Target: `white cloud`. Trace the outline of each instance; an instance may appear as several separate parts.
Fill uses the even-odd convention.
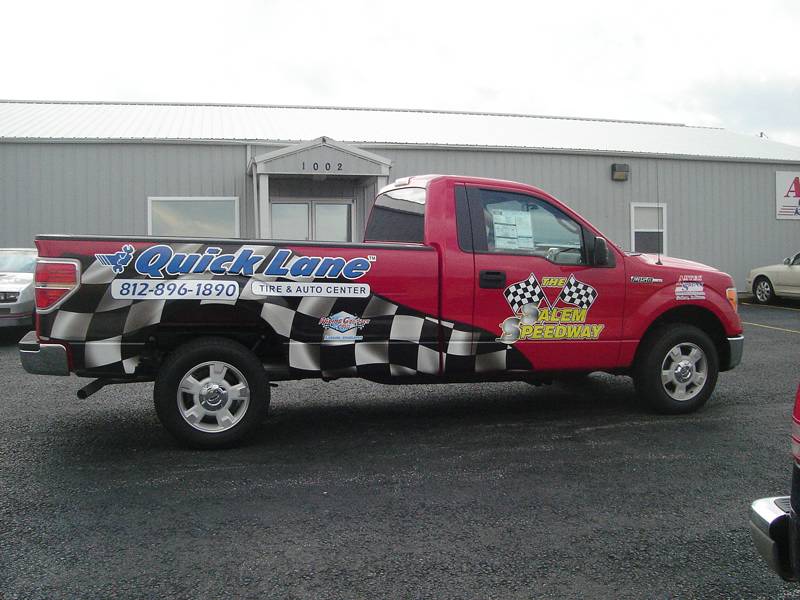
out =
[[[752,102],[751,88],[769,99],[770,83],[780,82],[783,90],[798,84],[796,31],[800,29],[800,3],[792,1],[738,2],[561,2],[346,2],[307,0],[300,2],[55,2],[51,1],[7,3],[3,5],[4,36],[0,39],[0,98],[137,100],[309,104],[445,108],[668,121],[724,126],[798,143],[798,106],[778,119]]]

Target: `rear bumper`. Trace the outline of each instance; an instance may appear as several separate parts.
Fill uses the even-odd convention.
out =
[[[35,331],[30,331],[18,342],[18,349],[21,363],[26,372],[33,374],[66,376],[70,374],[68,353],[64,346],[56,344],[39,343]]]
[[[784,497],[772,497],[759,499],[752,503],[750,510],[750,524],[751,536],[758,551],[773,571],[785,579],[790,580],[794,579],[791,567],[790,548],[790,531],[791,521],[789,496]]]
[[[728,350],[727,360],[724,364],[720,364],[720,371],[727,371],[732,369],[739,365],[741,361],[743,352],[744,338],[743,334],[738,336],[730,337],[727,338],[729,352]]]

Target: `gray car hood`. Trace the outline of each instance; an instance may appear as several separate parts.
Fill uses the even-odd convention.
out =
[[[20,292],[33,284],[34,278],[33,273],[0,272],[0,291],[7,292]]]

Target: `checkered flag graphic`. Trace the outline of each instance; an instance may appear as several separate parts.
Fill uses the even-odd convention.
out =
[[[504,291],[504,295],[514,314],[519,313],[524,304],[533,303],[537,305],[546,297],[535,275],[532,272],[528,279],[513,284],[507,287]]]
[[[162,324],[178,322],[185,313],[210,304],[231,304],[249,319],[259,317],[269,325],[287,351],[290,374],[297,377],[319,376],[335,378],[353,376],[382,379],[395,376],[477,373],[532,369],[530,362],[519,350],[497,342],[495,333],[476,328],[470,324],[443,320],[374,294],[367,297],[263,296],[253,293],[249,279],[243,276],[217,275],[207,272],[169,277],[169,281],[188,279],[238,281],[241,295],[235,300],[118,299],[112,296],[112,282],[119,277],[131,277],[145,281],[127,262],[120,274],[112,270],[112,260],[105,261],[93,255],[80,256],[82,271],[80,293],[71,296],[55,311],[40,315],[42,329],[54,338],[70,342],[75,367],[105,377],[119,377],[149,372],[141,353]],[[344,311],[370,321],[363,331],[363,339],[328,340],[319,319]],[[271,246],[225,244],[222,251],[233,255],[244,247],[271,259],[278,248]],[[177,254],[205,253],[207,245],[192,242],[170,245]],[[251,279],[265,281],[294,281],[287,277],[266,277],[260,274]],[[531,282],[543,297],[536,278]]]
[[[578,307],[584,309],[590,308],[598,295],[597,291],[591,286],[579,281],[571,274],[559,295],[558,299],[564,302]]]

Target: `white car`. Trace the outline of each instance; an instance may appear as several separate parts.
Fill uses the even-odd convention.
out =
[[[800,297],[800,251],[798,253],[785,259],[782,264],[771,265],[757,268],[750,271],[747,280],[748,289],[752,290],[756,302],[762,304],[770,303],[776,296]]]
[[[30,326],[34,315],[34,272],[36,263],[37,253],[36,249],[0,249],[0,327]]]

